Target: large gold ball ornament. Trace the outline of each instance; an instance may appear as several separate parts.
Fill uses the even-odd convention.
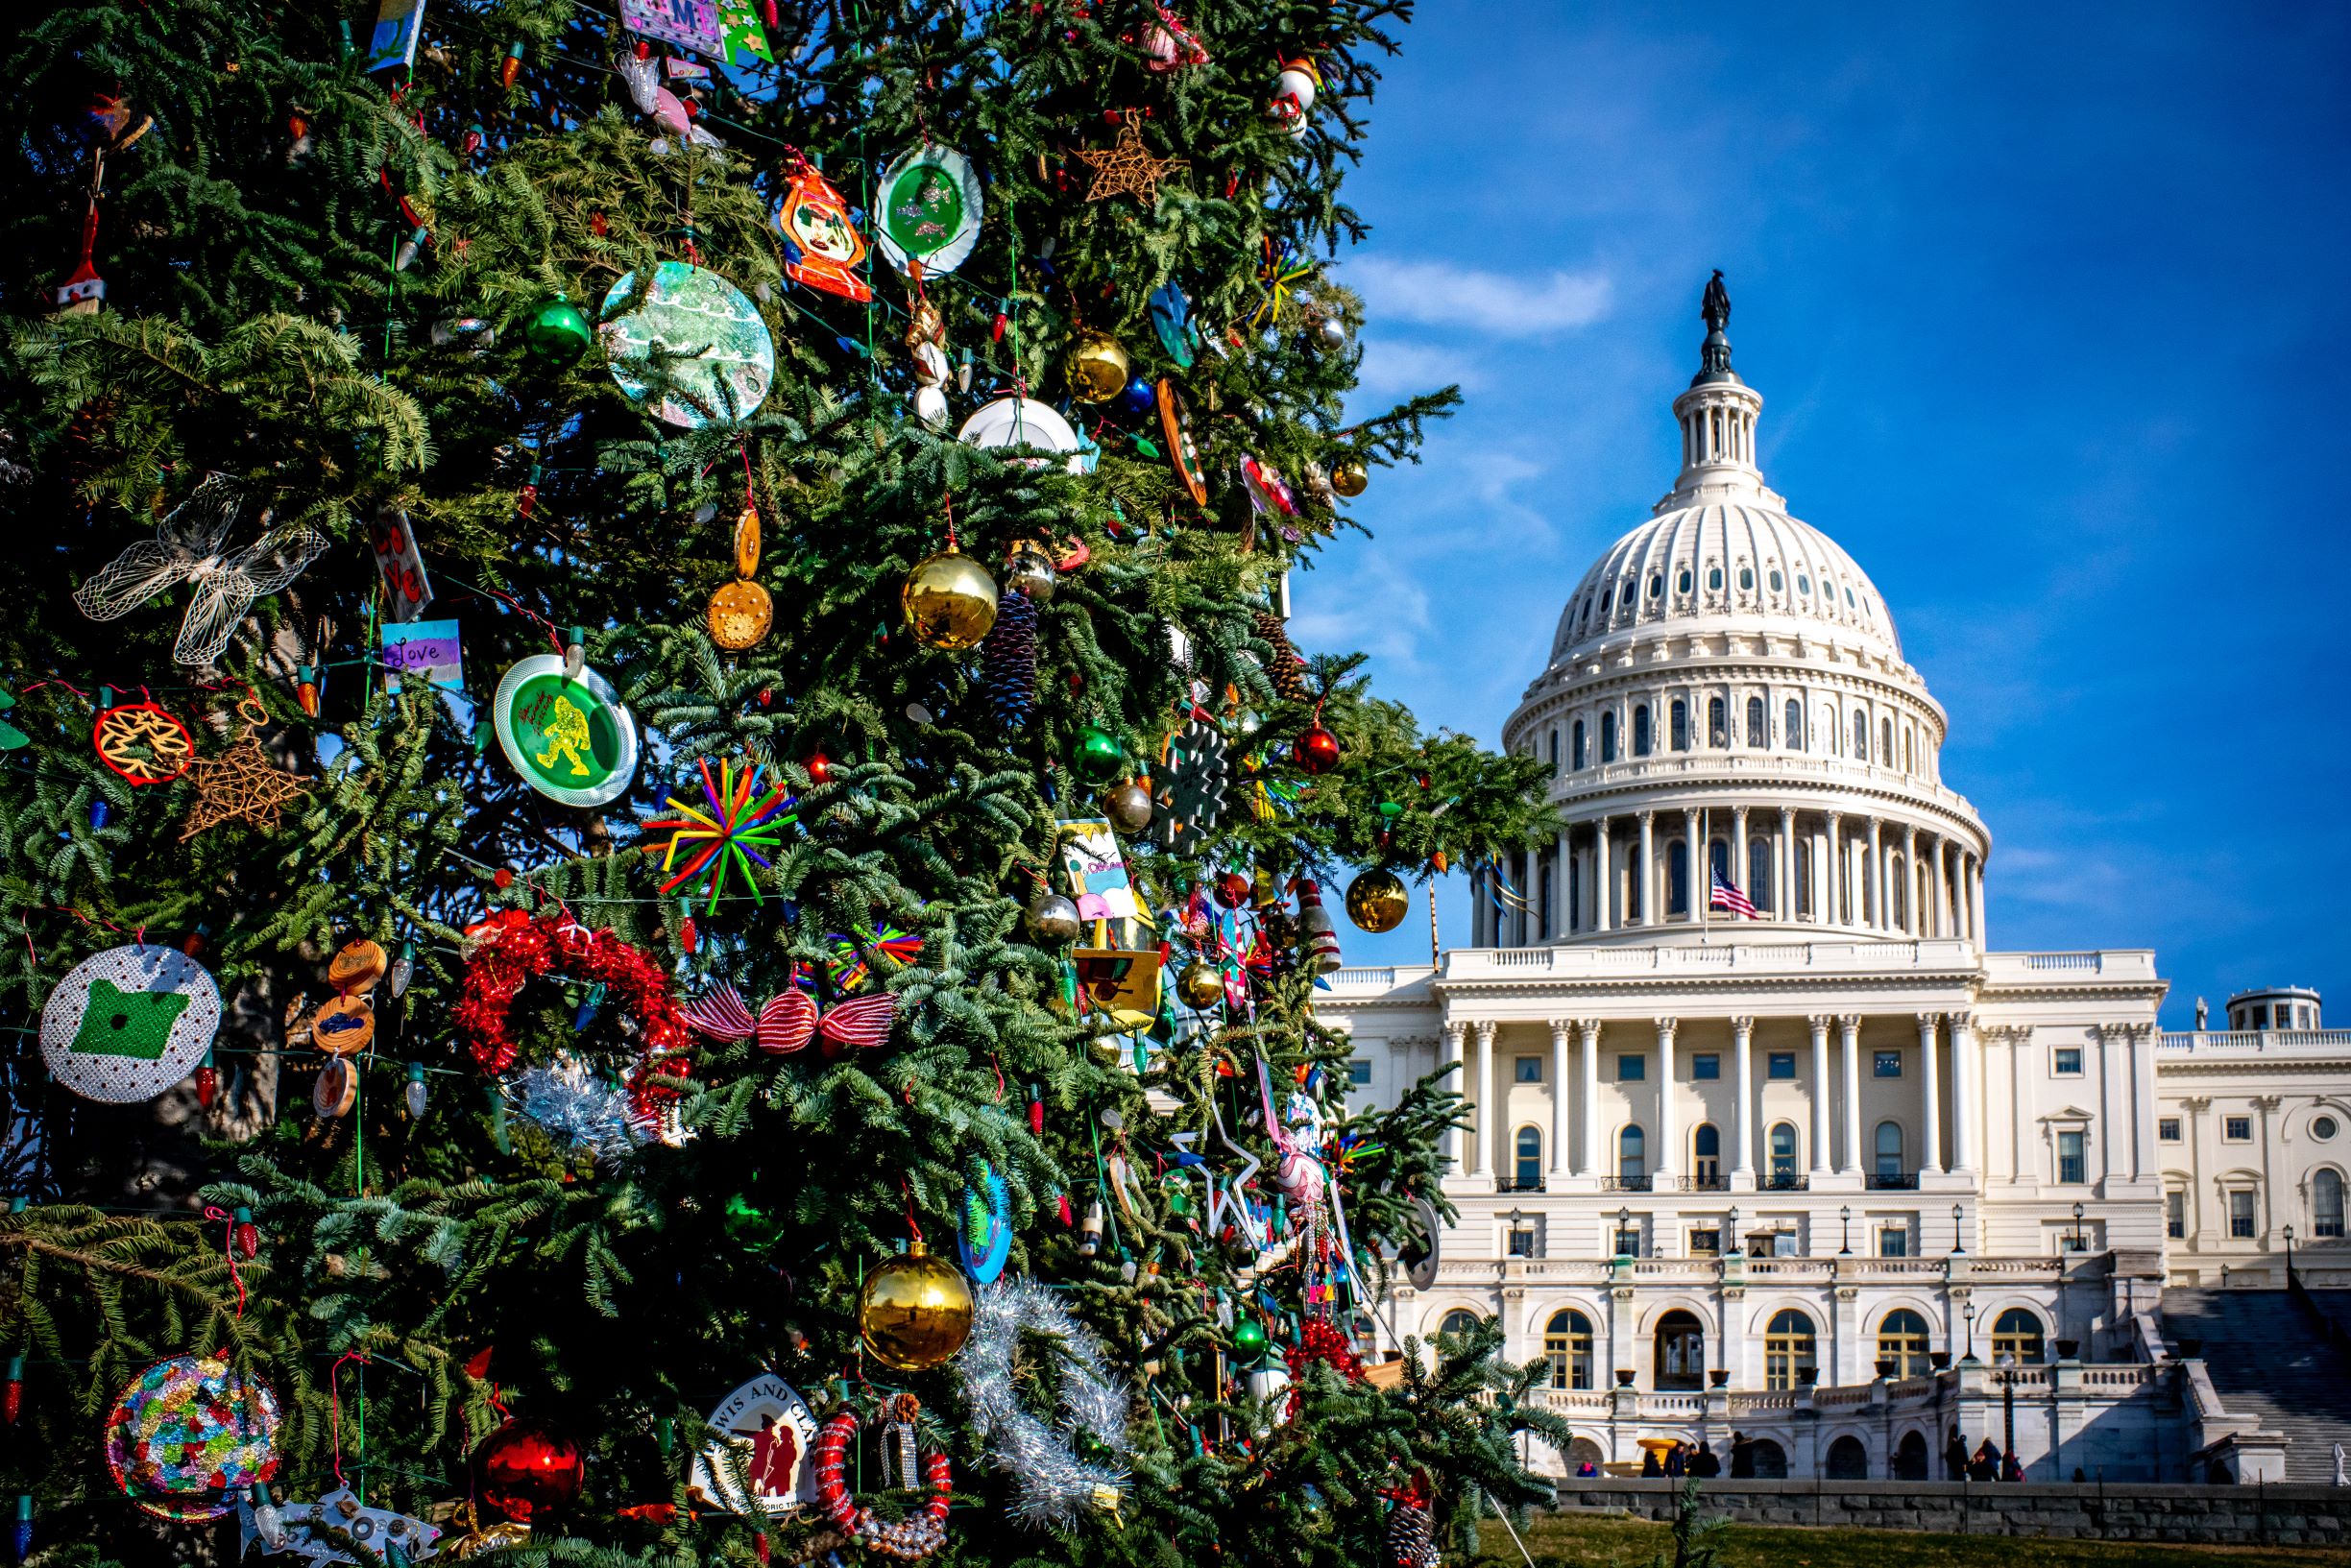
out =
[[[1186,967],[1179,977],[1177,987],[1180,998],[1188,1005],[1196,1009],[1207,1009],[1224,999],[1224,986],[1221,977],[1210,965],[1196,962]]]
[[[921,1371],[939,1365],[956,1354],[967,1339],[973,1321],[973,1297],[966,1279],[951,1263],[930,1254],[918,1242],[867,1274],[858,1304],[858,1318],[864,1348],[886,1366],[899,1371]]]
[[[1392,871],[1375,867],[1362,872],[1352,880],[1345,892],[1345,905],[1350,918],[1360,929],[1372,933],[1383,933],[1398,928],[1409,912],[1410,902],[1408,890],[1402,880]]]
[[[1125,350],[1105,333],[1088,332],[1080,337],[1069,359],[1066,374],[1073,395],[1085,402],[1104,402],[1122,394],[1130,378],[1130,361]]]
[[[902,605],[909,625],[916,639],[927,646],[950,651],[972,648],[985,637],[995,621],[999,597],[996,584],[983,567],[951,547],[928,558],[909,570],[902,591]]]
[[[1351,498],[1362,495],[1368,487],[1369,474],[1367,466],[1359,457],[1348,456],[1339,460],[1333,465],[1330,474],[1331,487],[1340,496]]]
[[[713,641],[723,650],[739,651],[752,647],[766,638],[772,626],[772,599],[763,585],[743,579],[727,582],[713,593],[707,608],[708,630]]]

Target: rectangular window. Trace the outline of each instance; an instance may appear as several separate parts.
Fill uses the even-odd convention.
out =
[[[1617,1080],[1621,1082],[1640,1081],[1645,1079],[1645,1056],[1638,1054],[1620,1054],[1617,1058]]]
[[[2159,1141],[2172,1143],[2181,1142],[2181,1121],[2176,1118],[2161,1118],[2159,1122]]]
[[[1515,1226],[1508,1235],[1508,1255],[1515,1258],[1532,1258],[1536,1256],[1535,1232],[1532,1227]]]
[[[1368,1058],[1351,1058],[1348,1063],[1348,1078],[1351,1086],[1360,1088],[1369,1086],[1372,1080],[1373,1062]]]
[[[2079,1048],[2060,1048],[2055,1049],[2053,1071],[2056,1075],[2081,1075],[2083,1069],[2083,1053]]]
[[[1878,1255],[1883,1258],[1903,1258],[1909,1255],[1907,1227],[1891,1226],[1879,1230]]]
[[[2243,1116],[2231,1116],[2224,1118],[2224,1140],[2230,1142],[2251,1142],[2251,1118]]]
[[[1873,1076],[1879,1078],[1900,1078],[1903,1074],[1903,1056],[1900,1050],[1878,1050],[1873,1054]]]
[[[1693,1055],[1691,1062],[1691,1075],[1694,1080],[1718,1080],[1720,1076],[1720,1056],[1716,1053],[1701,1053]]]
[[[2086,1181],[2085,1132],[2078,1130],[2066,1130],[2057,1133],[2057,1181],[2061,1184],[2077,1185]]]
[[[2228,1194],[2229,1234],[2234,1239],[2251,1239],[2255,1237],[2255,1194],[2249,1191],[2235,1191]]]
[[[1717,1229],[1693,1229],[1689,1234],[1689,1252],[1691,1256],[1719,1256],[1721,1249],[1721,1232]]]
[[[2184,1239],[2186,1235],[2185,1211],[2186,1193],[2174,1190],[2166,1194],[2166,1211],[2167,1236],[2171,1239]]]
[[[1636,1225],[1617,1229],[1614,1233],[1614,1256],[1630,1258],[1640,1256],[1640,1230]]]
[[[1539,1056],[1520,1056],[1515,1059],[1515,1081],[1524,1084],[1539,1084],[1543,1082],[1542,1060]]]
[[[1768,1080],[1794,1080],[1796,1076],[1796,1055],[1792,1052],[1768,1052],[1766,1061]]]

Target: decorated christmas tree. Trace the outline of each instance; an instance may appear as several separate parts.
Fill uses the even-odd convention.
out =
[[[1410,8],[1378,0],[381,0],[354,10],[249,0],[106,0],[9,12],[0,504],[14,547],[0,591],[0,1005],[12,1033],[0,1252],[0,1487],[18,1500],[17,1546],[59,1561],[417,1560],[555,1546],[567,1561],[1424,1564],[1473,1543],[1477,1517],[1539,1500],[1524,1444],[1563,1438],[1483,1333],[1407,1352],[1382,1326],[1391,1283],[1435,1265],[1440,1139],[1460,1103],[1440,1077],[1350,1115],[1345,1042],[1313,1015],[1346,922],[1386,931],[1410,916],[1414,884],[1543,832],[1533,760],[1493,757],[1371,696],[1348,657],[1291,645],[1288,586],[1451,394],[1372,413],[1351,406],[1360,310],[1334,263],[1363,226],[1339,196],[1373,84]]]

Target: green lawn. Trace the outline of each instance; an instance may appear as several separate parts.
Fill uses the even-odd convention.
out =
[[[2191,1568],[2217,1563],[2243,1563],[2249,1568],[2348,1568],[2351,1550],[2310,1547],[2226,1547],[1733,1525],[1717,1536],[1723,1568]],[[1539,1568],[1642,1568],[1670,1545],[1670,1526],[1622,1518],[1540,1518],[1523,1538]],[[1482,1528],[1480,1564],[1524,1564],[1506,1532],[1491,1519]]]

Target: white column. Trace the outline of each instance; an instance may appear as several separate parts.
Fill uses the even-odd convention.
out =
[[[1599,1118],[1597,1047],[1602,1025],[1599,1021],[1587,1019],[1577,1022],[1581,1057],[1583,1140],[1581,1153],[1583,1175],[1605,1174],[1612,1169],[1601,1146],[1602,1129]]]
[[[1550,1025],[1552,1051],[1550,1078],[1552,1098],[1550,1174],[1556,1179],[1570,1174],[1569,1150],[1570,1117],[1568,1107],[1568,1037],[1570,1025],[1566,1020],[1551,1020]]]
[[[1596,871],[1594,890],[1595,931],[1605,933],[1612,929],[1612,873],[1609,827],[1610,819],[1604,815],[1595,820],[1595,852]]]
[[[1827,814],[1827,833],[1825,908],[1824,924],[1838,925],[1843,923],[1843,893],[1848,875],[1844,862],[1844,851],[1841,813],[1831,811]]]
[[[1952,1100],[1952,1170],[1974,1173],[1977,1167],[1975,1116],[1976,1047],[1970,1012],[1956,1012],[1947,1015],[1951,1032]]]
[[[1734,1128],[1735,1160],[1732,1174],[1733,1189],[1744,1191],[1753,1190],[1755,1182],[1753,1137],[1754,1084],[1752,1074],[1752,1037],[1755,1020],[1751,1015],[1732,1019],[1734,1034],[1734,1062],[1737,1101]]]
[[[1657,917],[1656,897],[1654,810],[1644,810],[1639,813],[1639,859],[1635,871],[1634,881],[1638,890],[1638,925],[1649,927],[1660,923]]]
[[[1658,1046],[1658,1154],[1651,1167],[1661,1180],[1678,1171],[1678,1134],[1673,1095],[1674,1085],[1674,1046],[1677,1019],[1666,1017],[1656,1020]]]
[[[1777,860],[1779,868],[1778,884],[1775,888],[1775,914],[1781,922],[1793,922],[1799,905],[1795,885],[1795,813],[1793,808],[1782,808],[1780,816]]]
[[[1474,1024],[1477,1047],[1475,1141],[1472,1146],[1471,1175],[1484,1178],[1491,1174],[1494,1138],[1493,1058],[1492,1048],[1495,1025],[1492,1020],[1480,1020]]]
[[[1972,914],[1975,929],[1975,937],[1979,948],[1987,946],[1984,887],[1984,866],[1979,856],[1975,863],[1972,878]]]
[[[1464,1062],[1464,1049],[1466,1025],[1460,1022],[1446,1022],[1443,1026],[1445,1063],[1456,1070],[1444,1080],[1457,1091],[1463,1088],[1462,1073],[1458,1071]],[[1446,1128],[1443,1135],[1444,1174],[1462,1173],[1465,1133],[1460,1125]]]
[[[1811,1116],[1810,1120],[1811,1152],[1809,1170],[1814,1176],[1826,1174],[1830,1169],[1830,1085],[1828,1034],[1831,1019],[1827,1015],[1812,1015],[1807,1018],[1811,1048]]]
[[[1731,852],[1731,871],[1729,880],[1743,890],[1752,893],[1749,864],[1747,824],[1747,807],[1733,807],[1733,840]]]
[[[1684,813],[1685,887],[1685,922],[1693,924],[1703,923],[1709,888],[1705,868],[1704,847],[1701,842],[1699,812],[1688,808]]]
[[[1957,898],[1954,878],[1954,856],[1951,843],[1948,838],[1938,836],[1936,856],[1938,910],[1938,936],[1949,938],[1958,934]]]
[[[1836,1020],[1840,1035],[1842,1065],[1844,1142],[1842,1172],[1850,1176],[1858,1175],[1864,1170],[1859,1102],[1859,1083],[1857,1039],[1861,1020],[1859,1015],[1839,1015]]]
[[[1903,927],[1904,933],[1914,938],[1923,934],[1924,927],[1922,905],[1924,902],[1919,885],[1920,879],[1917,874],[1917,834],[1915,827],[1906,824],[1903,829]]]
[[[2152,1114],[2142,1094],[2148,1081],[2142,1078],[2139,1065],[2142,1049],[2152,1048],[2152,1025],[2136,1025],[2132,1027],[2128,1059],[2131,1113],[2130,1118],[2130,1159],[2129,1175],[2136,1180],[2145,1174],[2144,1136]]]
[[[1927,1012],[1917,1013],[1922,1072],[1923,1106],[1923,1145],[1918,1168],[1921,1172],[1939,1172],[1942,1169],[1940,1154],[1941,1143],[1939,1075],[1936,1048],[1939,1015]]]
[[[1868,821],[1866,877],[1869,893],[1869,907],[1866,920],[1860,922],[1874,929],[1886,929],[1885,878],[1881,850],[1881,823],[1873,815]]]

